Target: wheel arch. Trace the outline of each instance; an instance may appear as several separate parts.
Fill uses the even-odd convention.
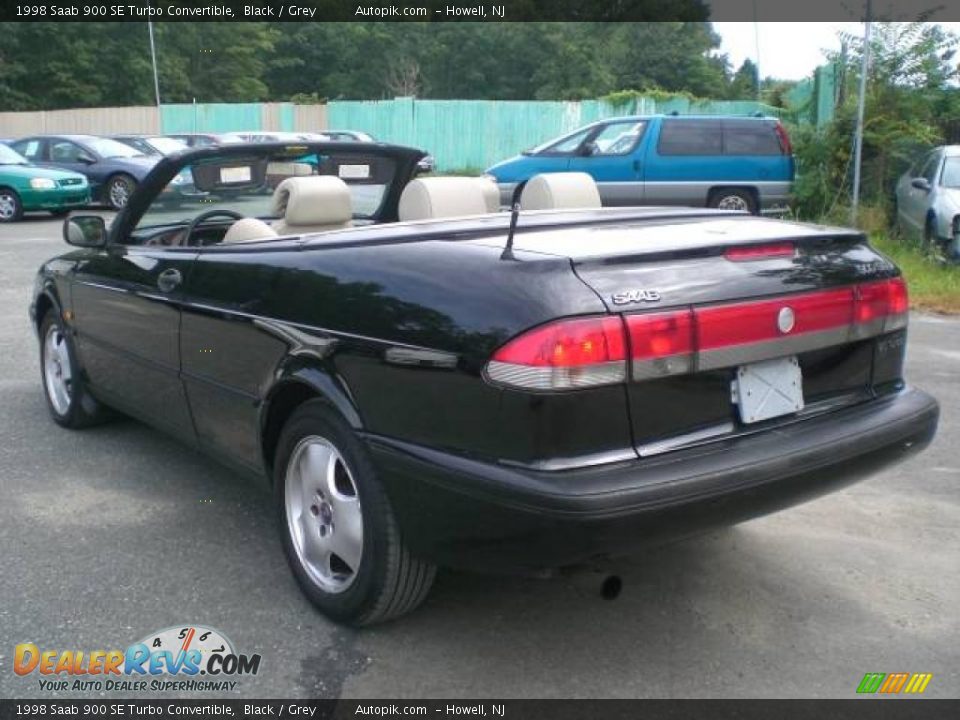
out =
[[[260,430],[261,452],[264,466],[272,482],[274,461],[280,435],[283,427],[289,418],[303,403],[313,400],[322,400],[355,430],[363,430],[363,424],[359,410],[344,383],[327,368],[305,363],[301,358],[291,357],[281,368],[276,380],[265,397],[260,410]]]
[[[41,290],[37,295],[34,304],[33,322],[36,332],[39,333],[42,322],[47,312],[53,309],[62,314],[62,305],[56,291],[50,282],[46,282]]]

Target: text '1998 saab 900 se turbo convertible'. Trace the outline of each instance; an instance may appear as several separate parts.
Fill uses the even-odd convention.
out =
[[[267,477],[274,490],[286,556],[305,594],[329,617],[358,626],[405,614],[424,600],[438,566],[505,572],[537,572],[586,563],[776,510],[851,483],[925,447],[936,432],[938,405],[902,379],[909,300],[901,273],[857,231],[791,223],[708,209],[603,208],[589,175],[561,173],[530,178],[510,212],[500,212],[496,186],[482,178],[414,178],[421,151],[373,143],[316,142],[299,145],[232,145],[184,151],[160,160],[108,230],[99,216],[75,216],[64,222],[65,240],[79,248],[42,265],[30,311],[40,339],[43,387],[55,422],[74,429],[99,421],[109,407],[133,415],[240,468]],[[162,201],[163,189],[183,171],[191,172],[199,192],[175,207]]]

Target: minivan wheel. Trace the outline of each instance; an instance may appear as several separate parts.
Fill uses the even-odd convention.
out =
[[[716,190],[712,193],[708,202],[708,206],[716,209],[729,210],[748,212],[752,214],[756,214],[756,201],[752,193],[746,190],[726,189]]]
[[[86,388],[82,375],[78,368],[72,340],[56,310],[51,308],[45,315],[40,328],[41,353],[40,362],[43,385],[48,407],[55,422],[64,427],[77,429],[99,423],[108,417],[109,411],[90,395]]]
[[[436,567],[413,556],[405,544],[388,499],[365,449],[347,424],[320,399],[301,404],[286,423],[279,439],[274,472],[275,493],[284,549],[289,564],[304,594],[326,615],[337,622],[357,626],[382,622],[412,611],[424,600],[434,580]]]

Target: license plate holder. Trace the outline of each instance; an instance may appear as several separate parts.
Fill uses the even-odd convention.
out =
[[[793,356],[738,366],[732,385],[733,400],[738,404],[741,421],[746,425],[797,412],[804,407],[802,380],[802,372],[796,356]]]

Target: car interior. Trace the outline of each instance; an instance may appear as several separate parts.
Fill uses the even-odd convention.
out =
[[[255,242],[361,227],[376,223],[376,211],[393,176],[393,163],[379,158],[339,158],[339,163],[318,155],[298,158],[208,163],[195,165],[180,173],[193,181],[176,189],[170,185],[147,210],[129,240],[129,245],[201,247]],[[408,182],[401,193],[396,216],[404,223],[501,213],[499,187],[488,177],[417,177]],[[590,175],[580,172],[538,174],[523,185],[517,200],[522,211],[601,208],[598,186]]]

